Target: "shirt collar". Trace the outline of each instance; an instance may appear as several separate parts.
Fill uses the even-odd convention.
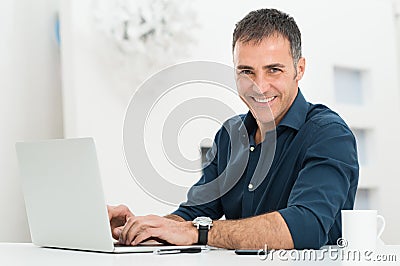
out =
[[[309,103],[305,99],[299,88],[296,98],[294,101],[288,111],[280,122],[277,127],[285,126],[290,127],[298,131],[305,122],[309,106]],[[242,126],[245,125],[246,129],[249,134],[253,134],[257,127],[257,123],[250,111],[245,115]]]
[[[299,88],[296,98],[286,114],[278,125],[278,127],[283,126],[285,126],[290,127],[294,129],[299,130],[301,126],[305,123],[307,114],[308,112],[309,104],[305,99]]]

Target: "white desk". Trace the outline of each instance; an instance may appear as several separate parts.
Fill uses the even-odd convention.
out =
[[[272,261],[268,258],[262,261],[258,256],[241,256],[235,255],[233,251],[225,250],[213,250],[196,254],[155,255],[151,254],[106,254],[90,252],[74,251],[43,248],[37,247],[31,244],[22,244],[0,243],[0,266],[16,265],[21,266],[27,265],[36,266],[73,266],[88,265],[105,266],[118,265],[122,266],[145,265],[180,266],[178,265],[191,266],[207,266],[216,265],[227,266],[266,265],[280,265],[284,264],[301,265],[400,265],[400,246],[386,246],[375,253],[377,255],[392,255],[396,256],[396,262],[383,262],[365,261],[357,262],[351,261],[333,260],[326,256],[324,260],[318,261],[301,260],[297,261],[292,260],[288,257],[288,261],[279,260],[276,254]],[[320,249],[317,254],[322,254]]]

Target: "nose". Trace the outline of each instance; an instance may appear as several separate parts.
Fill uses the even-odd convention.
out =
[[[253,86],[253,90],[259,94],[264,94],[268,91],[270,87],[270,83],[267,78],[262,75],[257,75],[253,81],[254,81]]]

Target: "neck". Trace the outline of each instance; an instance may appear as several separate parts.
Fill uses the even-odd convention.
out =
[[[264,141],[266,133],[275,129],[275,127],[276,127],[274,122],[266,123],[267,124],[262,124],[257,122],[258,126],[255,136],[255,140],[256,144],[258,144]]]

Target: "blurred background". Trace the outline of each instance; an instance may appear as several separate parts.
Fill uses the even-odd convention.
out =
[[[399,77],[400,49],[400,0],[342,0],[332,1],[292,0],[270,1],[266,0],[234,1],[196,0],[192,1],[134,0],[109,1],[103,0],[1,0],[0,5],[0,113],[1,120],[0,141],[0,242],[30,242],[30,237],[22,194],[14,145],[16,141],[90,136],[95,138],[106,199],[109,204],[125,203],[138,215],[152,213],[162,215],[173,211],[175,207],[159,202],[141,190],[130,175],[123,156],[122,132],[125,113],[131,96],[141,83],[158,71],[172,64],[194,60],[203,60],[222,63],[232,67],[231,38],[235,23],[252,10],[269,7],[277,8],[293,16],[302,32],[303,54],[307,61],[306,73],[299,86],[308,101],[327,105],[340,114],[352,129],[357,138],[361,169],[356,204],[357,209],[375,209],[386,218],[386,228],[382,239],[388,244],[400,244],[399,184],[400,172],[399,140],[400,92]],[[203,123],[185,131],[181,139],[182,153],[197,157],[210,144],[199,140],[212,139],[219,125]],[[243,113],[247,110],[238,99],[222,98],[233,103],[237,112]],[[187,178],[181,173],[173,173],[175,180]],[[190,182],[195,181],[201,172],[191,174]],[[217,89],[214,97],[225,97]]]

